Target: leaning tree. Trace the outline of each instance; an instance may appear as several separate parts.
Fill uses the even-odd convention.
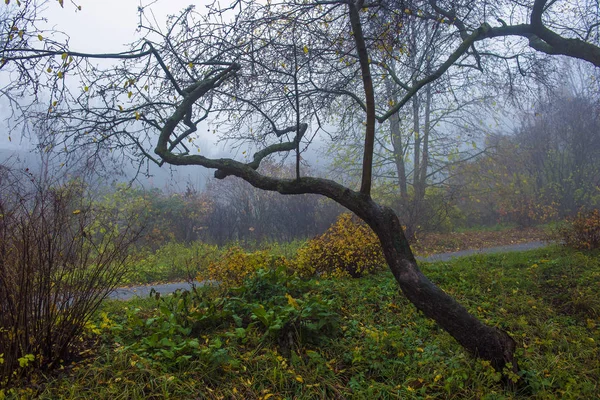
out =
[[[90,147],[161,165],[195,165],[215,170],[215,178],[238,176],[258,188],[285,194],[317,193],[336,201],[363,219],[379,237],[385,258],[403,293],[416,307],[439,324],[472,354],[490,361],[497,370],[516,369],[515,342],[505,331],[484,324],[421,273],[396,213],[372,200],[373,162],[377,128],[399,112],[423,88],[453,69],[469,69],[489,74],[488,62],[500,60],[509,72],[527,75],[539,56],[562,55],[582,59],[600,67],[598,11],[593,0],[564,1],[558,0],[502,1],[472,0],[307,0],[277,1],[235,0],[224,8],[216,3],[197,13],[193,6],[170,18],[166,28],[152,25],[144,7],[140,7],[140,39],[129,51],[115,54],[88,54],[69,49],[68,38],[38,30],[35,9],[39,1],[21,0],[0,51],[0,70],[12,76],[12,83],[2,87],[3,94],[22,107],[23,119],[52,118],[55,129],[52,144],[69,153]],[[331,180],[303,175],[302,154],[317,135],[344,136],[336,127],[340,114],[350,109],[357,111],[364,134],[360,188],[346,187]],[[387,60],[401,61],[410,54],[405,44],[410,42],[407,20],[422,20],[443,37],[443,49],[421,53],[429,58],[418,72],[397,77]],[[237,143],[251,143],[232,158],[209,158],[205,150],[197,146],[200,130],[207,130]],[[296,161],[295,177],[286,179],[269,176],[259,171],[261,162],[277,155],[289,155]],[[385,99],[385,84],[393,86],[394,99]],[[23,109],[23,103],[38,105]]]

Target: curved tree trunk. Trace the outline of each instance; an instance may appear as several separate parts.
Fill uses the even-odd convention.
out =
[[[472,315],[459,303],[429,280],[419,269],[415,258],[396,215],[391,208],[379,206],[371,200],[367,200],[369,207],[358,212],[359,216],[371,227],[380,240],[386,260],[392,272],[402,291],[409,301],[428,317],[434,320],[466,349],[475,356],[490,361],[493,367],[498,371],[502,371],[506,365],[514,372],[518,372],[518,366],[514,357],[516,343],[507,333],[497,328],[488,326]]]

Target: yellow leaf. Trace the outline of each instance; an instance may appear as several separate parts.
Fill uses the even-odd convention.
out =
[[[72,214],[76,215],[81,213],[81,210],[77,209],[78,210],[74,210],[72,213]]]
[[[23,38],[24,32],[25,31],[21,30],[18,32],[18,36],[21,38]]]
[[[68,53],[64,52],[61,56],[62,60],[66,60],[68,56]]]
[[[41,34],[38,34],[37,37],[39,41],[43,41],[44,38],[43,37]]]
[[[139,120],[141,116],[137,111],[135,114],[135,119],[138,120]]]
[[[284,69],[286,66],[286,64],[282,62],[281,65]]]
[[[60,6],[64,8],[64,0],[58,0],[58,2],[60,5]]]
[[[302,377],[298,375],[299,376],[295,376],[297,377],[295,378],[298,382],[303,383],[304,381]]]
[[[51,73],[53,71],[51,67],[48,67],[47,70],[48,73]]]
[[[130,90],[128,93],[128,98],[131,98],[133,94]]]
[[[119,110],[122,111],[123,111],[123,107],[120,105],[118,105]]]
[[[84,86],[84,90],[86,93],[89,89],[89,87],[88,86]]]
[[[5,0],[5,4],[8,5],[10,2],[10,0]]]
[[[309,50],[306,44],[303,48],[304,53],[307,54],[308,54]]]
[[[57,74],[57,75],[59,79],[62,79],[64,75],[62,71],[59,71]]]
[[[288,304],[292,306],[297,309],[299,308],[299,306],[297,302],[291,295],[287,294],[285,295],[288,301]]]
[[[57,101],[54,101],[52,104],[53,107],[56,107],[57,103]]]
[[[190,61],[188,65],[190,69],[194,67],[194,64],[191,62]]]

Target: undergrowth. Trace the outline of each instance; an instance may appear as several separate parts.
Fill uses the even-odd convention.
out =
[[[473,358],[432,321],[425,318],[399,292],[398,287],[388,271],[356,279],[346,278],[302,280],[288,274],[282,269],[262,270],[242,285],[225,293],[210,288],[129,302],[106,302],[89,330],[96,332],[102,343],[94,355],[56,375],[23,386],[10,396],[77,399],[160,398],[187,399],[245,399],[446,398],[453,399],[554,398],[591,399],[600,396],[600,357],[598,346],[600,339],[600,254],[553,247],[529,252],[476,256],[422,265],[425,274],[456,298],[483,321],[509,331],[518,343],[517,355],[522,374],[528,385],[523,392],[506,391],[498,382],[500,377],[487,362]]]

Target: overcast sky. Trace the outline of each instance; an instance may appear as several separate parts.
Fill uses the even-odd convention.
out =
[[[47,28],[65,32],[70,38],[70,50],[91,53],[109,53],[119,52],[127,49],[127,44],[136,40],[139,36],[137,29],[139,18],[138,7],[151,5],[152,14],[161,27],[165,25],[166,19],[169,14],[175,14],[192,4],[199,8],[203,7],[210,2],[203,0],[199,1],[189,0],[101,0],[78,0],[76,4],[82,6],[80,11],[68,0],[64,0],[64,9],[55,1],[50,1],[42,15],[48,20]],[[166,181],[178,181],[173,185],[185,187],[185,182],[189,181],[195,185],[201,185],[207,176],[212,175],[210,171],[196,167],[181,168],[173,174],[166,168],[153,170],[151,173],[158,176],[147,181],[152,185],[161,187]],[[10,141],[5,119],[8,114],[8,103],[0,97],[0,126],[5,129],[0,129],[0,158],[5,158],[12,151],[22,151],[30,148],[29,141],[20,138],[18,132],[12,132]],[[210,155],[222,152],[222,146],[212,146],[213,150]]]
[[[69,0],[65,0],[63,9],[57,1],[49,1],[42,13],[43,17],[47,18],[47,30],[52,29],[66,33],[70,38],[70,50],[92,53],[120,52],[127,49],[127,43],[131,43],[139,37],[137,30],[139,18],[138,8],[152,4],[151,8],[156,19],[160,25],[164,26],[168,15],[177,13],[191,4],[201,7],[207,4],[206,0],[199,1],[189,0],[90,0],[77,0],[76,4],[81,6],[81,11]],[[0,137],[0,148],[19,148],[19,138],[17,133],[12,134],[13,141],[9,142],[7,134],[3,133]],[[4,117],[1,124],[5,124],[4,118],[9,115],[6,100],[0,97],[0,116]]]
[[[70,37],[70,50],[91,53],[113,53],[128,49],[127,44],[136,41],[141,33],[137,31],[139,20],[138,8],[143,6],[147,10],[146,15],[154,17],[158,26],[165,27],[168,15],[177,14],[192,4],[201,12],[212,0],[95,0],[65,0],[63,9],[56,0],[50,0],[42,14],[48,20],[46,29],[64,32]],[[10,150],[25,150],[31,146],[27,140],[19,138],[18,132],[11,132],[12,141],[7,140],[9,135],[5,118],[9,114],[6,100],[0,96],[0,158]],[[212,171],[196,168],[181,168],[174,178],[167,171],[157,172],[153,169],[152,173],[163,177],[152,182],[159,187],[164,180],[188,180],[197,181],[196,176],[210,176]],[[231,153],[224,149],[222,144],[214,145],[214,135],[209,138],[201,138],[200,146],[206,156],[213,157],[231,156]],[[317,143],[309,153],[304,154],[304,158],[318,167],[320,163],[314,151]],[[76,5],[81,5],[81,10],[77,9]],[[201,133],[208,130],[200,129]],[[4,78],[0,74],[0,80]]]

